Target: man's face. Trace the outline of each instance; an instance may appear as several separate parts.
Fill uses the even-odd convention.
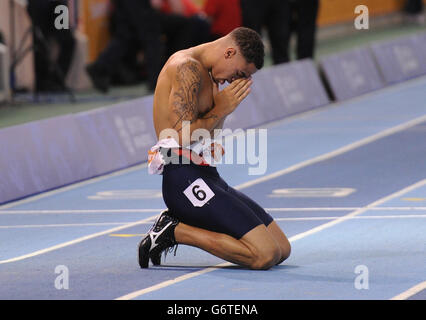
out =
[[[211,74],[213,81],[219,84],[224,84],[225,82],[232,83],[232,81],[242,78],[250,78],[257,70],[253,63],[247,63],[245,59],[236,49],[228,47],[221,58],[211,69]]]

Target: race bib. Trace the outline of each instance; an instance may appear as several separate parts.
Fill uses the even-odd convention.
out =
[[[193,182],[190,186],[186,188],[183,192],[185,195],[191,202],[195,207],[201,207],[205,205],[210,199],[214,197],[215,194],[213,192],[204,181],[202,178],[199,178]]]

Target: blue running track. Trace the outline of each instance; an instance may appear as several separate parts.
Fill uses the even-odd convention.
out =
[[[423,77],[354,99],[265,125],[268,139],[267,172],[260,176],[248,175],[248,169],[254,165],[219,165],[219,171],[226,181],[251,197],[271,213],[292,243],[292,253],[289,259],[268,271],[252,271],[235,266],[193,247],[179,246],[176,256],[169,254],[163,266],[140,269],[137,262],[137,244],[164,206],[161,194],[161,177],[148,175],[145,164],[5,205],[0,206],[0,299],[210,299],[272,299],[426,299],[426,78]],[[64,276],[63,269],[69,273],[67,287],[58,287],[58,277]]]

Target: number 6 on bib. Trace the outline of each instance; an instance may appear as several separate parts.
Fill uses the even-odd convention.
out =
[[[191,202],[195,207],[201,207],[205,205],[214,195],[213,191],[207,185],[202,178],[199,178],[196,180],[188,187],[183,192],[185,195]]]

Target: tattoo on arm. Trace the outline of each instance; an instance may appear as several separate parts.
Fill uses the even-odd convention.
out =
[[[201,72],[198,65],[193,61],[188,61],[178,67],[177,72],[176,79],[179,84],[179,88],[174,93],[172,99],[172,111],[179,117],[172,128],[182,130],[182,121],[190,121],[191,123],[197,119],[199,115],[198,110],[198,97],[201,85]]]

